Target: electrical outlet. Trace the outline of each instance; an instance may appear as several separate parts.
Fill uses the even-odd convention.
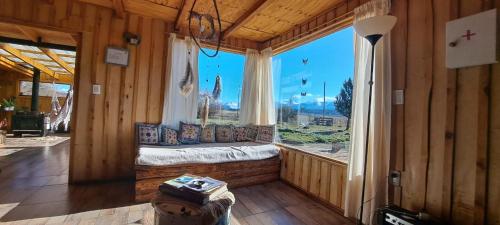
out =
[[[389,179],[389,183],[395,186],[401,186],[401,173],[400,171],[392,170],[391,172],[390,170]]]

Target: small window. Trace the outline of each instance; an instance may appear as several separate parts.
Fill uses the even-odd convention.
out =
[[[273,57],[274,91],[276,106],[278,138],[278,142],[298,149],[336,159],[344,162],[348,162],[348,152],[350,148],[351,129],[348,125],[351,110],[352,88],[352,79],[354,72],[353,28],[350,27],[304,45],[277,55]]]
[[[56,91],[57,97],[66,97],[68,93],[71,88],[71,85],[67,84],[56,83],[56,84],[44,82],[40,82],[39,96],[41,96],[52,97],[54,92],[55,91]],[[31,96],[32,94],[32,82],[30,81],[20,81],[19,95],[22,96]]]
[[[200,50],[199,57],[198,69],[199,73],[199,91],[200,95],[199,100],[199,109],[204,106],[205,97],[209,96],[209,124],[232,124],[237,125],[239,120],[241,85],[242,85],[243,75],[245,56],[238,54],[220,51],[216,57],[212,58],[205,56]],[[218,97],[216,91],[214,92],[217,77],[220,77],[220,84],[221,90]],[[209,49],[203,49],[210,54],[213,54],[213,50]],[[201,110],[198,110],[198,117],[199,119]]]

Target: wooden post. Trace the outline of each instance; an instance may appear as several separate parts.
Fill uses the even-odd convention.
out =
[[[32,90],[31,109],[32,112],[36,112],[38,111],[39,101],[39,95],[40,77],[40,70],[36,68],[34,68],[33,71]]]

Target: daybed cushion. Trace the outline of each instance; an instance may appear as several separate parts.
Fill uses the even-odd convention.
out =
[[[164,125],[160,125],[160,129],[159,127],[160,133],[160,138],[159,145],[177,145],[179,144],[177,136],[178,136],[178,134],[176,130],[169,128],[168,127]]]
[[[245,138],[248,141],[256,141],[257,136],[258,132],[258,126],[250,125],[248,125],[247,127],[246,125]]]
[[[258,132],[256,140],[257,142],[268,143],[272,143],[274,140],[274,134],[275,126],[273,125],[265,125],[263,126],[258,126]]]
[[[216,135],[216,142],[221,143],[227,143],[234,142],[234,130],[233,132],[234,126],[232,125],[216,125],[215,131]]]
[[[184,144],[196,144],[200,143],[201,127],[201,125],[184,123],[181,120],[179,127],[179,134],[178,138],[181,143]]]
[[[137,132],[139,144],[144,144],[155,145],[159,143],[159,138],[158,125],[154,124],[149,124],[139,123],[135,126],[137,127]]]
[[[206,125],[201,131],[200,141],[203,143],[212,143],[216,141],[215,136],[215,125]]]
[[[279,155],[279,148],[272,144],[266,144],[251,142],[238,142],[236,143],[205,143],[196,145],[164,146],[139,146],[138,153],[136,160],[136,165],[161,166],[196,163],[217,163],[243,161],[254,160],[260,160],[270,158]]]
[[[234,131],[233,135],[236,142],[240,142],[247,141],[246,138],[246,132],[247,128],[245,127],[236,127],[232,130]]]

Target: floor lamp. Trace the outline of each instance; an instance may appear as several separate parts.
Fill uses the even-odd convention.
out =
[[[396,23],[397,19],[396,17],[388,15],[381,15],[372,17],[355,22],[353,26],[357,34],[363,37],[369,41],[371,45],[371,56],[370,71],[369,90],[368,111],[368,115],[366,129],[366,135],[364,152],[363,173],[362,189],[361,198],[360,214],[358,224],[363,224],[363,215],[365,191],[366,182],[367,162],[369,139],[369,135],[371,112],[372,94],[374,65],[374,58],[375,46],[377,42],[382,36],[390,31]]]

